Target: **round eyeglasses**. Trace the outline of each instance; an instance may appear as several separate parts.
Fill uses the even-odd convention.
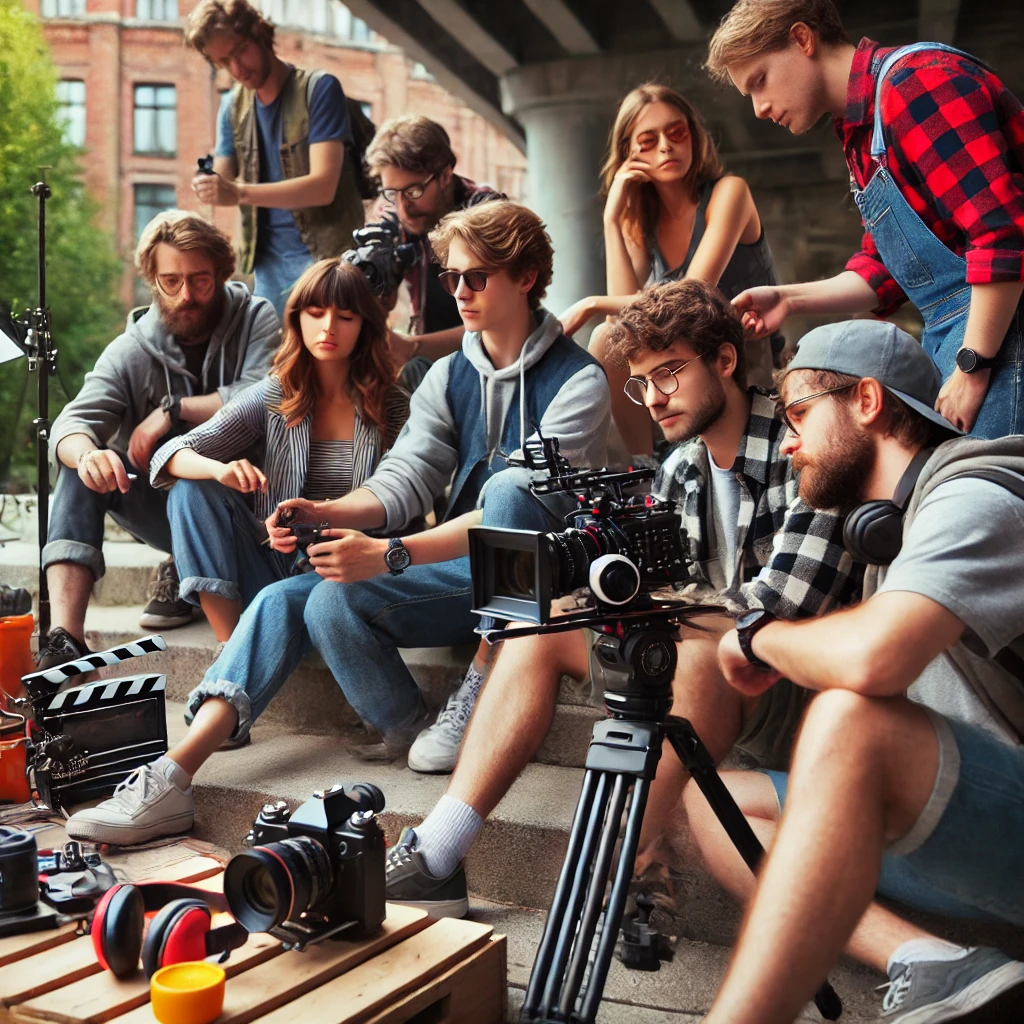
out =
[[[462,272],[446,270],[438,274],[438,281],[447,293],[454,296],[458,290],[460,281],[464,281],[469,289],[474,292],[482,292],[486,287],[489,273],[481,270],[473,270]]]
[[[404,188],[399,189],[391,188],[381,188],[380,193],[389,204],[396,205],[399,195],[405,200],[414,201],[422,197],[429,183],[437,176],[435,172],[422,182],[412,184]]]
[[[199,272],[191,275],[169,274],[160,274],[156,275],[156,281],[161,291],[169,297],[177,295],[181,291],[183,284],[187,281],[190,294],[201,298],[209,296],[215,290],[216,282],[214,275],[208,272]]]
[[[646,376],[632,376],[627,379],[623,389],[628,398],[635,403],[642,406],[646,405],[646,398],[649,384],[653,384],[660,393],[666,396],[673,394],[678,388],[679,384],[677,375],[687,366],[701,357],[695,356],[673,367],[659,367],[653,374]]]

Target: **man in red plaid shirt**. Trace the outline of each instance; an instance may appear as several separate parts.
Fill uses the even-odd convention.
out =
[[[856,47],[848,40],[833,0],[739,0],[712,38],[707,67],[713,78],[731,82],[752,100],[756,116],[773,120],[799,135],[812,129],[826,113],[831,115],[849,165],[852,189],[866,228],[862,246],[839,276],[816,282],[750,289],[735,298],[749,331],[768,336],[792,313],[848,314],[871,311],[885,317],[909,297],[919,308],[926,323],[921,341],[943,375],[937,409],[957,427],[987,439],[1024,431],[1024,406],[1020,366],[1024,351],[1024,328],[1019,308],[1024,279],[1024,109],[994,73],[974,58],[941,44],[924,43],[893,49],[864,38]]]

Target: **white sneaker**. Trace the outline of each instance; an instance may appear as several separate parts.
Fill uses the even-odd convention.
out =
[[[483,681],[483,676],[472,667],[460,687],[449,699],[434,724],[420,732],[408,753],[408,768],[421,773],[449,773],[454,769],[465,731]]]
[[[139,768],[118,785],[111,797],[94,807],[75,812],[67,821],[66,830],[69,837],[78,840],[124,846],[141,843],[190,830],[194,820],[194,799],[192,785],[183,791],[165,775],[159,764],[149,764]]]

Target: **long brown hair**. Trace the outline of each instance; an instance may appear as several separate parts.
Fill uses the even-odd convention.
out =
[[[607,195],[616,173],[629,158],[631,133],[644,107],[656,102],[664,102],[678,109],[687,122],[690,133],[693,157],[686,183],[694,199],[698,196],[700,187],[708,180],[717,180],[725,172],[715,144],[705,128],[700,114],[692,104],[671,87],[649,81],[633,89],[621,102],[610,134],[608,156],[601,171],[603,191]],[[624,231],[639,244],[656,223],[658,215],[658,198],[654,185],[650,182],[628,187],[622,223]]]
[[[385,406],[388,390],[396,381],[396,373],[387,350],[386,312],[370,290],[362,271],[336,257],[318,261],[306,270],[293,287],[284,311],[283,340],[275,356],[271,370],[281,382],[283,395],[278,411],[285,418],[287,427],[294,427],[312,412],[320,388],[314,365],[315,361],[303,342],[300,321],[300,312],[310,307],[333,308],[347,310],[362,317],[362,326],[349,363],[349,387],[362,419],[382,432],[386,430]]]

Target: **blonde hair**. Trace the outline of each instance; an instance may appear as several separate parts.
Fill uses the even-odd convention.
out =
[[[788,47],[792,25],[803,23],[815,33],[822,44],[835,45],[850,42],[834,0],[739,0],[724,17],[711,39],[705,68],[714,81],[729,83],[729,66],[768,53]]]
[[[695,199],[702,184],[710,180],[717,180],[725,172],[715,144],[704,126],[700,114],[692,104],[679,93],[666,85],[648,82],[632,90],[620,103],[609,138],[608,155],[601,172],[603,190],[606,195],[617,172],[629,157],[631,137],[635,124],[646,106],[660,101],[674,107],[684,116],[690,133],[693,157],[686,183]],[[622,222],[622,229],[639,244],[645,235],[657,222],[659,202],[653,183],[628,186]]]
[[[426,174],[436,174],[448,167],[454,167],[456,160],[447,132],[440,124],[426,117],[418,115],[406,115],[386,120],[375,134],[366,151],[365,160],[371,175],[378,177],[385,167],[392,167],[409,173]]]
[[[218,33],[233,33],[243,39],[251,40],[269,49],[273,48],[275,26],[265,18],[260,11],[245,0],[200,0],[189,16],[185,31],[185,44],[205,56],[205,48],[212,36]]]
[[[158,214],[144,228],[135,253],[135,266],[148,285],[152,287],[156,277],[156,248],[161,243],[165,243],[180,251],[205,251],[213,263],[218,286],[228,280],[235,271],[236,261],[234,250],[228,237],[215,226],[193,212],[178,210],[170,210]]]
[[[553,250],[550,238],[541,219],[526,207],[508,200],[493,200],[447,214],[428,236],[441,265],[447,265],[449,248],[453,239],[459,238],[486,268],[506,271],[513,280],[520,280],[531,271],[536,271],[536,279],[527,296],[531,309],[538,308],[552,279]]]

